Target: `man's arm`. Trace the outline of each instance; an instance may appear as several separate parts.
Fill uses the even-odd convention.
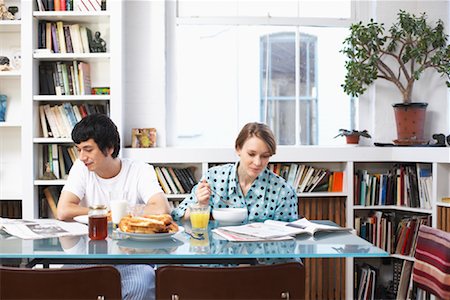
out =
[[[79,206],[80,200],[76,195],[68,191],[62,191],[58,202],[57,209],[58,219],[65,221],[72,221],[75,216],[82,215],[88,215],[89,209],[85,207]]]
[[[147,214],[169,214],[171,213],[171,209],[168,201],[164,193],[160,192],[155,194],[148,200],[146,205],[144,209],[144,213]]]

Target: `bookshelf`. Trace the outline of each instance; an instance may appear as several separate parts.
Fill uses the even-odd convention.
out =
[[[22,175],[19,167],[22,159],[22,114],[21,116],[23,94],[22,90],[24,87],[23,83],[22,70],[20,63],[20,51],[23,38],[23,25],[19,12],[14,20],[0,20],[0,56],[6,56],[9,60],[10,69],[0,71],[0,95],[6,95],[7,105],[5,120],[0,122],[0,164],[0,198],[0,216],[9,217],[22,217],[22,190],[21,185],[14,184],[21,181]],[[13,6],[17,6],[21,11],[22,5],[21,0],[5,0],[6,7]],[[14,59],[17,56],[18,60]]]
[[[298,193],[300,213],[311,219],[331,219],[342,226],[355,227],[355,217],[365,217],[375,211],[380,211],[386,213],[393,213],[399,216],[413,216],[430,217],[432,226],[449,230],[450,204],[440,200],[450,196],[450,191],[448,184],[450,173],[450,150],[446,148],[398,148],[354,147],[348,146],[328,147],[306,146],[299,147],[279,146],[276,155],[272,157],[271,163],[289,164],[293,163],[302,164],[344,172],[342,192],[322,192]],[[356,181],[354,176],[358,170],[365,169],[375,172],[380,172],[392,169],[397,164],[422,165],[428,167],[431,171],[431,208],[374,204],[362,205],[354,202]],[[215,164],[235,162],[238,158],[232,148],[175,148],[154,148],[146,149],[124,148],[122,152],[123,156],[145,161],[159,167],[170,166],[174,168],[182,168],[191,167],[195,169],[195,176],[198,181],[206,169]],[[321,286],[331,290],[335,289],[335,296],[345,298],[341,295],[357,295],[357,289],[354,285],[355,280],[353,276],[362,263],[357,259],[348,258],[344,260],[304,260],[309,273],[322,277]],[[404,261],[413,262],[414,258],[410,255],[394,254],[385,259],[371,259],[368,263],[376,267],[380,280],[387,283],[391,280],[394,265],[401,271]],[[334,282],[322,272],[323,268],[340,273],[345,272],[346,276]],[[181,201],[187,194],[168,194],[169,201]],[[319,289],[307,291],[312,295],[321,295]]]
[[[22,47],[24,52],[24,83],[30,87],[24,96],[27,101],[24,111],[25,121],[23,126],[24,164],[29,167],[24,170],[24,199],[27,199],[27,204],[22,210],[24,218],[32,218],[45,217],[43,205],[46,201],[43,191],[48,187],[54,187],[58,191],[64,184],[68,169],[64,171],[76,157],[76,153],[69,150],[73,145],[70,135],[71,130],[81,116],[97,112],[107,113],[122,131],[122,100],[123,96],[122,85],[122,25],[123,1],[115,0],[107,0],[106,10],[90,11],[40,11],[36,1],[29,1],[25,3],[22,13],[27,40]],[[101,33],[101,37],[106,43],[106,52],[94,52],[89,45],[87,34],[75,41],[75,36],[82,36],[80,28],[88,28],[93,35],[97,31]],[[90,87],[109,87],[109,94],[93,94]],[[57,177],[53,179],[43,176],[48,166]],[[63,50],[61,39],[65,41],[66,51]],[[72,50],[70,50],[68,40],[73,41]],[[55,117],[52,128],[51,116]],[[62,31],[56,29],[61,25]],[[56,34],[58,42],[54,43]],[[52,26],[56,30],[54,35]],[[49,112],[43,110],[48,107]],[[82,39],[88,42],[83,44]]]

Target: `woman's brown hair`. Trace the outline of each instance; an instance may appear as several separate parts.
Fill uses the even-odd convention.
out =
[[[270,129],[266,124],[256,122],[252,122],[246,124],[241,130],[235,142],[235,150],[241,149],[246,141],[250,138],[255,136],[259,138],[265,142],[269,149],[270,155],[274,155],[276,152],[276,143],[274,135]]]

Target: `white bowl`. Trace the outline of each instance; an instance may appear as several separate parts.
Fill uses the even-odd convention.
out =
[[[246,220],[247,216],[248,216],[248,212],[246,208],[214,208],[212,212],[213,218],[217,221],[222,225],[232,225],[239,224]]]

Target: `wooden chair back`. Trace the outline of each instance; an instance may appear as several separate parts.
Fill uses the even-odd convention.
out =
[[[183,266],[165,266],[161,267],[156,270],[156,299],[184,300],[185,299],[262,299],[304,299],[305,289],[305,274],[303,264],[293,262],[280,264],[230,267],[205,267]]]
[[[32,269],[22,268],[0,267],[0,299],[85,299],[98,300],[121,299],[121,279],[119,271],[111,266],[91,266],[93,267],[75,268],[51,269]]]

